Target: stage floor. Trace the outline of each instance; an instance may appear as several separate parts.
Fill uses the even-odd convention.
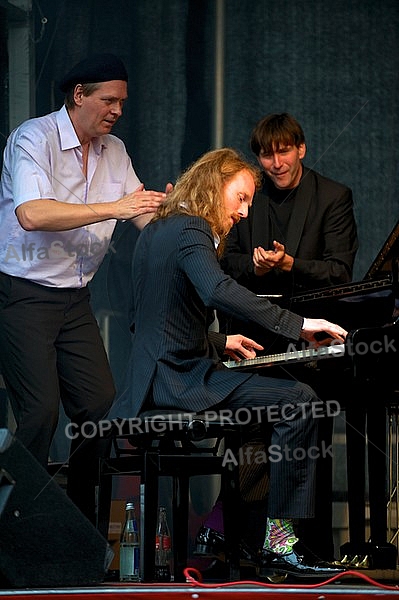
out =
[[[129,599],[140,600],[176,599],[181,600],[254,600],[268,597],[274,600],[282,598],[297,598],[301,600],[353,599],[353,596],[362,597],[368,596],[399,599],[399,571],[369,571],[350,571],[336,576],[327,581],[319,582],[297,583],[292,580],[278,583],[266,583],[258,581],[246,581],[223,583],[205,583],[196,579],[197,573],[190,569],[187,572],[187,584],[137,584],[105,583],[90,587],[47,589],[20,589],[0,590],[0,600],[48,600],[52,597],[57,597],[57,600],[125,600]]]

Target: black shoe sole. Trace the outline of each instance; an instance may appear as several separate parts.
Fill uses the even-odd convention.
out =
[[[335,573],[324,574],[320,573],[305,573],[295,572],[290,570],[267,568],[257,568],[257,576],[261,579],[266,579],[270,580],[273,578],[281,576],[288,577],[292,577],[300,579],[329,579],[345,571],[338,571]]]
[[[225,563],[226,559],[225,552],[221,551],[217,553],[212,546],[204,544],[197,544],[193,552],[193,555],[205,558],[217,559],[218,560]],[[244,558],[240,558],[240,566],[247,567],[256,567],[259,565],[255,559]]]

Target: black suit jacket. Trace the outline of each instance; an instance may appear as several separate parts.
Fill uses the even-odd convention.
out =
[[[258,297],[225,274],[221,268],[216,254],[215,243],[208,223],[202,218],[184,215],[178,215],[149,224],[142,232],[137,242],[133,262],[134,329],[125,390],[117,400],[111,412],[111,417],[135,417],[140,411],[150,394],[155,406],[195,411],[207,409],[221,402],[252,374],[232,371],[223,366],[214,343],[217,336],[207,333],[215,308],[240,317],[288,338],[298,341],[303,323],[302,317],[272,304],[268,300]]]
[[[228,237],[225,253],[221,263],[224,270],[243,285],[258,294],[275,294],[294,295],[310,289],[333,286],[351,281],[355,256],[358,248],[357,232],[353,209],[352,193],[349,188],[304,167],[302,177],[296,193],[286,239],[276,239],[285,245],[287,253],[295,258],[292,271],[288,273],[273,271],[260,277],[255,276],[252,261],[253,249],[259,245],[269,250],[269,202],[268,189],[272,182],[266,177],[262,191],[256,194],[247,219],[242,219],[231,231]]]

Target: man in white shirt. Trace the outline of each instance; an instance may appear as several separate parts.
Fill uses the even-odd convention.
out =
[[[17,423],[16,436],[43,466],[47,466],[49,448],[57,425],[60,399],[71,422],[72,437],[67,490],[69,495],[86,516],[94,521],[94,489],[97,472],[98,446],[95,434],[96,424],[107,414],[114,397],[114,383],[96,320],[91,310],[87,285],[95,274],[107,252],[117,220],[130,220],[133,227],[142,228],[163,201],[170,186],[163,192],[145,190],[135,172],[123,142],[110,132],[121,115],[127,95],[128,73],[120,59],[111,54],[93,55],[79,63],[62,80],[60,87],[65,94],[65,104],[59,111],[24,122],[10,134],[5,150],[0,187],[0,326],[1,370]]]

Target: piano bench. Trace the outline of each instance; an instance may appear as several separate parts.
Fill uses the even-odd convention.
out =
[[[112,477],[117,476],[135,476],[140,478],[140,538],[141,578],[142,582],[153,582],[155,575],[155,542],[158,508],[159,476],[172,476],[172,524],[171,531],[175,582],[185,582],[184,570],[187,566],[188,551],[189,481],[192,476],[217,474],[221,476],[221,485],[226,546],[226,562],[229,568],[229,581],[240,580],[240,537],[237,533],[237,521],[235,517],[239,508],[240,497],[238,460],[224,461],[226,451],[236,456],[242,443],[242,424],[217,418],[211,420],[205,415],[175,411],[154,410],[143,413],[138,417],[118,423],[111,432],[113,447],[113,457],[100,459],[97,507],[97,528],[107,539],[112,495]],[[199,443],[206,439],[206,445]]]

